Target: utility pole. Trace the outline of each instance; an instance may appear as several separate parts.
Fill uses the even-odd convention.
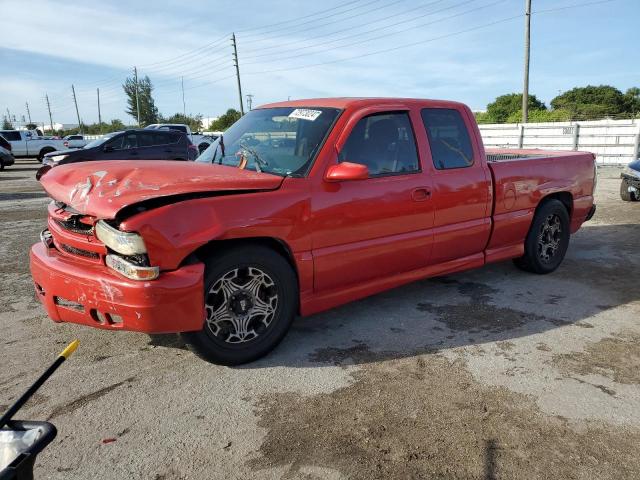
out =
[[[6,110],[7,114],[7,118],[10,123],[11,121],[11,116],[9,108],[7,106]]]
[[[71,86],[72,90],[73,98],[77,115],[78,123],[78,129],[79,127],[81,134],[83,131],[82,124],[80,118],[77,101],[77,100],[73,83]]]
[[[136,107],[137,119],[138,127],[140,127],[140,110],[139,95],[138,82],[137,67],[134,66],[135,91],[136,101]]]
[[[525,8],[525,47],[524,70],[524,79],[522,101],[522,123],[528,123],[528,105],[529,83],[529,74],[530,52],[530,32],[531,10],[531,0],[525,0],[526,7]]]
[[[238,91],[239,97],[240,109],[241,115],[244,115],[244,111],[243,100],[241,85],[239,66],[237,51],[237,47],[235,33],[233,33],[232,36],[233,56],[233,60],[236,71]]]
[[[100,95],[99,88],[97,88],[97,99],[98,115],[98,119],[100,127],[100,129],[102,129],[101,125],[102,123],[101,117],[100,100]]]
[[[32,123],[32,121],[29,108],[28,102],[25,103],[27,112],[28,119],[30,124]]]
[[[50,131],[53,132],[53,124],[51,111],[50,107],[50,103],[48,98],[48,94],[45,94],[46,101],[49,115],[50,119]],[[44,130],[44,127],[43,128]]]
[[[247,106],[249,111],[253,110],[252,109],[252,99],[254,95],[250,94],[248,94],[246,95],[247,99]]]
[[[184,78],[182,75],[181,80],[182,97],[183,109],[183,114],[186,118],[186,108],[184,92]]]

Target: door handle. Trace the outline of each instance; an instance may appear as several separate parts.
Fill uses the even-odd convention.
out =
[[[429,189],[425,187],[419,187],[421,188],[417,188],[412,191],[412,199],[415,201],[424,201],[429,199],[431,195],[431,193]]]

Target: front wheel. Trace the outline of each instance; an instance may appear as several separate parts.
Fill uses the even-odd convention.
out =
[[[271,249],[260,246],[241,246],[213,255],[206,261],[204,301],[205,305],[205,320],[202,330],[195,332],[186,332],[182,334],[186,342],[197,355],[210,362],[226,365],[237,365],[255,360],[267,354],[279,344],[286,334],[297,311],[298,291],[296,275],[287,260]]]
[[[630,186],[627,180],[623,178],[621,182],[620,191],[620,196],[623,201],[639,201],[640,197],[636,191],[631,191]]]
[[[550,273],[557,269],[563,260],[569,245],[570,231],[570,222],[567,210],[563,203],[555,199],[551,199],[542,204],[536,213],[525,241],[525,252],[523,256],[514,260],[515,265],[526,271],[539,274],[545,274]]]

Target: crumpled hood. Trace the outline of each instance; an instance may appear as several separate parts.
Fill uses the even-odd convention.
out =
[[[235,167],[177,161],[143,161],[98,161],[68,164],[51,169],[39,180],[44,188],[52,198],[68,205],[80,213],[102,218],[114,218],[122,208],[146,200],[163,197],[193,193],[207,193],[239,191],[273,190],[279,188],[284,178],[275,175],[239,169]]]

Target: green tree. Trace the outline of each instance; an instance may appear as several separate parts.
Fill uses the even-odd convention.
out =
[[[12,130],[13,128],[13,126],[9,119],[5,116],[3,118],[2,129],[7,130]]]
[[[30,123],[26,125],[26,128],[29,130],[34,130],[38,128],[38,126],[37,125],[33,123]]]
[[[495,123],[502,123],[506,122],[509,116],[521,110],[522,106],[522,94],[514,93],[498,96],[494,102],[488,104],[485,121]],[[529,111],[531,112],[535,110],[546,110],[545,104],[537,99],[535,95],[528,95],[528,103]]]
[[[177,113],[167,118],[162,117],[160,121],[162,123],[181,124],[185,124],[189,126],[192,132],[196,132],[202,130],[202,116],[200,115],[193,116],[189,115],[185,115],[180,113]]]
[[[536,109],[534,110],[530,110],[528,116],[528,122],[534,123],[571,121],[571,113],[568,111],[563,109],[555,110],[548,110]],[[520,123],[522,120],[522,110],[513,113],[507,118],[506,123]]]
[[[84,134],[102,134],[119,131],[125,130],[128,128],[134,128],[125,126],[121,120],[117,119],[112,119],[109,124],[104,122],[84,125]],[[73,128],[75,129],[61,130],[56,133],[61,136],[64,136],[72,134],[79,134],[78,128]]]
[[[629,88],[625,94],[625,99],[628,105],[627,110],[635,116],[640,114],[640,88],[636,87],[631,87],[633,88]]]
[[[607,116],[629,113],[630,111],[629,99],[619,90],[612,86],[607,85],[593,86],[590,85],[585,87],[576,87],[555,97],[551,102],[551,106],[555,109],[563,109],[571,112],[572,118],[583,119],[595,119]]]
[[[210,129],[212,131],[224,131],[234,123],[241,118],[241,113],[234,109],[228,109],[226,113],[220,116],[216,121],[211,124]]]
[[[127,102],[128,106],[126,113],[131,116],[137,121],[138,103],[140,107],[140,122],[142,127],[153,123],[157,123],[159,116],[158,108],[156,106],[152,94],[153,90],[153,86],[148,76],[143,77],[138,79],[138,84],[137,89],[138,99],[136,99],[136,83],[133,77],[128,77],[123,85],[124,92],[127,96]]]

